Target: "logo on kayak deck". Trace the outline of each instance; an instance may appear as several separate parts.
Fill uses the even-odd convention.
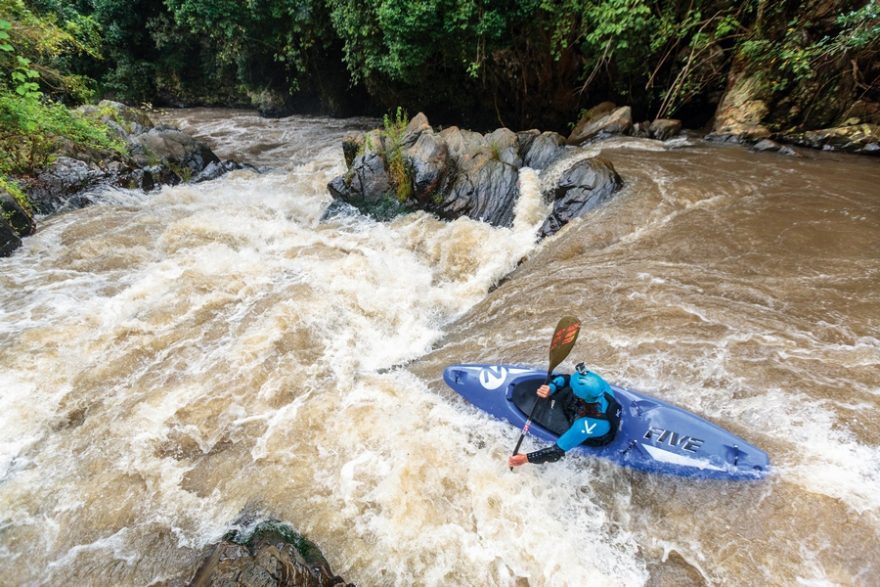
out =
[[[489,367],[485,367],[480,371],[479,380],[483,387],[488,390],[494,390],[500,387],[506,381],[508,374],[508,370],[502,366],[493,366]]]
[[[667,443],[671,446],[679,447],[684,450],[695,453],[702,446],[705,441],[701,439],[678,433],[674,431],[658,427],[650,427],[645,433],[643,438],[648,439],[653,439],[660,443]]]

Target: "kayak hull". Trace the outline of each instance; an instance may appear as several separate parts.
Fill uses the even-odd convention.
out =
[[[765,452],[726,430],[686,410],[639,392],[612,385],[616,398],[622,407],[620,427],[613,441],[601,447],[579,446],[572,450],[610,460],[623,466],[642,471],[691,477],[736,480],[762,479],[769,471],[769,459]],[[534,390],[546,380],[546,371],[515,365],[457,364],[444,369],[444,380],[451,388],[480,409],[519,428],[524,427],[535,401]],[[547,443],[554,442],[567,426],[569,421],[562,420],[561,406],[551,398],[538,403],[528,433]]]

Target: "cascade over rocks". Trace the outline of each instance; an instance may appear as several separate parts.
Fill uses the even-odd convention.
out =
[[[398,212],[422,209],[449,220],[464,216],[499,226],[510,227],[513,223],[515,206],[519,196],[519,170],[523,167],[542,170],[577,153],[581,149],[565,145],[565,138],[557,133],[532,130],[516,133],[506,128],[500,128],[486,135],[453,126],[436,133],[423,113],[418,113],[400,133],[376,130],[363,134],[346,136],[343,141],[343,151],[348,169],[346,173],[333,179],[327,186],[332,196],[378,218],[385,218],[389,209]],[[607,159],[595,164],[583,160],[566,173],[555,192],[543,194],[547,200],[555,202],[553,214],[540,232],[542,237],[551,235],[571,220],[605,201],[622,186],[622,182]]]
[[[163,184],[175,184],[185,181],[202,181],[215,178],[230,170],[247,167],[232,161],[220,161],[208,146],[176,128],[156,127],[144,112],[116,102],[102,101],[96,106],[81,107],[81,112],[98,117],[110,126],[114,133],[127,144],[128,152],[124,154],[78,149],[72,146],[63,146],[59,155],[51,165],[33,178],[23,181],[24,187],[36,211],[41,214],[82,207],[92,202],[88,192],[108,186],[151,190]]]
[[[20,182],[36,214],[47,214],[86,206],[93,202],[92,194],[109,186],[149,191],[163,184],[174,185],[185,181],[200,182],[214,179],[232,170],[256,168],[231,161],[221,161],[208,146],[176,128],[156,127],[145,112],[119,103],[104,100],[97,105],[80,107],[80,112],[101,120],[108,125],[113,133],[127,145],[127,153],[82,148],[69,143],[61,145],[53,162],[34,177],[22,178]],[[33,220],[29,213],[18,207],[13,198],[0,190],[0,202],[5,217],[10,215],[11,221],[3,220],[3,234],[0,238],[0,256],[5,256],[20,245],[20,237],[27,236],[35,231]],[[16,238],[6,235],[10,229]]]

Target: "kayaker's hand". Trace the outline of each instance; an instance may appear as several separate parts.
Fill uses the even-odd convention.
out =
[[[525,464],[529,461],[526,454],[517,454],[509,457],[508,463],[510,467],[517,467]]]
[[[549,386],[545,384],[538,388],[537,393],[538,396],[542,398],[546,398],[550,396],[550,391]]]

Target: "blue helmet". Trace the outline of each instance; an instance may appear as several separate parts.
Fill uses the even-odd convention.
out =
[[[582,362],[576,365],[575,370],[570,379],[570,385],[575,395],[585,401],[591,403],[599,402],[603,395],[603,387],[599,382],[597,377],[589,372],[585,364]]]

